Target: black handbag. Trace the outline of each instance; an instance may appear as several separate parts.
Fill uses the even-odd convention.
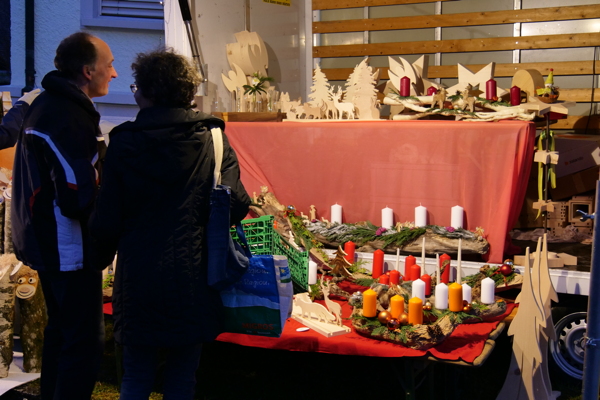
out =
[[[230,231],[230,217],[231,189],[226,185],[221,185],[221,167],[223,155],[223,140],[221,128],[211,128],[215,154],[215,165],[213,187],[210,197],[210,213],[206,230],[208,263],[208,285],[218,290],[226,288],[237,282],[248,269],[249,262],[248,249],[244,249],[240,244],[233,240]],[[243,235],[242,227],[238,224],[238,236],[241,229]]]

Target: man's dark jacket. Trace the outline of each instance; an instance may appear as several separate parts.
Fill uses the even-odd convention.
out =
[[[29,267],[42,271],[72,271],[84,268],[102,268],[109,264],[110,260],[98,258],[93,249],[88,231],[88,221],[97,192],[99,176],[99,160],[105,148],[98,125],[99,116],[89,96],[54,70],[44,77],[41,85],[46,89],[33,102],[25,116],[15,154],[12,188],[10,192],[12,235],[16,257]]]
[[[224,129],[223,121],[202,113],[181,108],[151,107],[140,110],[135,121],[122,124],[112,131],[103,172],[103,182],[91,224],[92,235],[110,256],[118,251],[113,298],[115,339],[123,345],[171,346],[197,343],[214,339],[220,331],[219,317],[221,306],[219,293],[207,286],[205,232],[209,211],[209,198],[212,187],[214,164],[214,151],[210,127],[218,126]],[[230,214],[232,223],[240,221],[247,213],[250,200],[240,180],[240,171],[235,153],[224,134],[224,152],[222,170],[222,183],[231,187],[232,199]]]

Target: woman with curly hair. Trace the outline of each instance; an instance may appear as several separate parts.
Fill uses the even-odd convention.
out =
[[[165,399],[193,399],[195,384],[195,372],[198,366],[202,343],[213,340],[221,331],[219,293],[207,285],[207,273],[205,229],[209,213],[209,201],[215,164],[211,128],[225,128],[223,121],[192,109],[192,102],[200,79],[195,69],[185,58],[170,51],[155,51],[138,55],[132,66],[135,83],[131,89],[140,109],[135,121],[122,124],[112,131],[105,161],[103,179],[95,211],[90,222],[92,235],[104,254],[118,254],[113,296],[114,327],[115,339],[123,348],[124,373],[121,390],[121,400],[147,399],[152,390],[159,363],[165,362],[163,391]],[[240,180],[240,171],[236,155],[223,133],[224,150],[222,166],[222,183],[231,187],[231,224],[239,222],[247,213],[250,200]]]

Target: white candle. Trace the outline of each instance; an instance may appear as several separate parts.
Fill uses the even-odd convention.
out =
[[[481,281],[481,297],[480,301],[484,304],[493,304],[495,301],[495,283],[493,279],[487,277]]]
[[[440,278],[441,274],[440,273],[440,266],[439,253],[436,253],[436,278],[437,283],[441,283]]]
[[[464,283],[462,286],[463,300],[465,300],[469,303],[473,302],[472,301],[472,290],[470,286],[468,284]]]
[[[341,224],[342,222],[342,206],[337,204],[331,206],[331,223],[337,223]]]
[[[399,267],[400,259],[400,248],[397,248],[396,257],[396,268],[394,268],[398,271],[400,271]]]
[[[387,229],[393,228],[394,224],[393,209],[390,208],[386,206],[382,211],[382,219],[381,226]]]
[[[419,205],[419,206],[415,208],[415,226],[418,227],[423,227],[427,225],[427,210],[425,206]]]
[[[420,279],[416,279],[416,280],[412,282],[412,294],[411,298],[417,297],[423,301],[423,305],[425,302],[425,282]]]
[[[425,264],[426,260],[425,245],[425,237],[423,234],[422,243],[422,263],[421,261],[422,273],[425,274],[426,272],[426,268]]]
[[[443,283],[440,283],[436,285],[435,290],[435,308],[439,310],[444,310],[448,308],[448,289],[447,285]]]
[[[309,285],[313,285],[317,283],[317,263],[311,260],[309,260],[308,269],[308,283]]]
[[[454,228],[463,228],[464,209],[460,206],[459,207],[458,205],[451,208],[451,226]]]
[[[463,239],[459,238],[458,250],[457,261],[457,275],[456,282],[460,284],[461,282],[462,277],[461,268],[462,248],[462,240]]]

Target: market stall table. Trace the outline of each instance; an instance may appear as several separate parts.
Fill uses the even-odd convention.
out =
[[[245,346],[277,350],[326,353],[340,355],[393,358],[397,360],[396,366],[402,366],[397,374],[402,383],[408,399],[415,392],[414,371],[416,362],[424,362],[431,361],[452,363],[462,365],[479,366],[486,360],[494,346],[494,340],[502,331],[504,327],[503,319],[510,314],[515,305],[509,302],[505,313],[485,321],[459,325],[448,338],[436,346],[427,350],[419,350],[411,349],[402,345],[374,339],[360,335],[354,329],[348,334],[332,337],[327,337],[311,330],[298,333],[297,328],[304,327],[301,323],[290,318],[286,323],[282,335],[278,338],[229,333],[224,333],[217,337],[217,341]],[[351,327],[351,321],[347,318],[351,315],[352,307],[345,302],[340,302],[345,325]]]
[[[267,186],[282,204],[291,205],[307,215],[312,204],[316,206],[318,218],[331,219],[330,207],[336,203],[343,206],[343,221],[353,223],[367,220],[381,226],[381,210],[386,207],[393,208],[396,222],[414,221],[414,209],[420,205],[427,207],[428,224],[449,226],[452,206],[460,205],[465,211],[464,228],[471,230],[482,226],[490,244],[490,251],[485,257],[488,262],[501,263],[510,243],[507,233],[514,226],[523,202],[533,158],[535,135],[535,124],[521,121],[478,122],[444,121],[381,121],[295,122],[227,122],[225,131],[238,156],[243,183],[250,194],[260,193],[261,186]]]

